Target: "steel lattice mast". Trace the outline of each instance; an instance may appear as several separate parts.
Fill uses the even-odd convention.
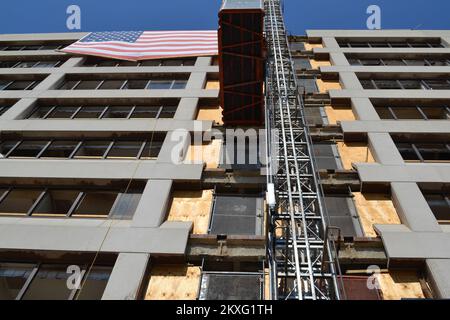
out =
[[[269,53],[267,65],[266,96],[266,126],[269,133],[268,141],[275,139],[278,144],[278,153],[275,157],[268,142],[269,173],[267,183],[274,183],[276,192],[276,206],[270,210],[270,228],[268,238],[268,254],[271,278],[271,294],[273,299],[339,299],[337,268],[334,252],[334,244],[327,239],[327,230],[323,210],[320,190],[311,151],[312,145],[303,114],[303,99],[298,93],[294,69],[288,43],[280,0],[265,0],[265,31]],[[278,167],[274,166],[274,161],[278,161]],[[274,128],[278,134],[272,133]]]

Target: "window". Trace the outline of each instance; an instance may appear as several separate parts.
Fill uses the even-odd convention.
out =
[[[158,155],[162,145],[162,141],[147,141],[141,154],[140,159],[144,159],[142,160],[148,159],[152,159],[157,158]]]
[[[398,149],[402,156],[405,161],[435,162],[439,162],[443,161],[446,162],[450,161],[450,148],[448,144],[442,143],[396,143]]]
[[[407,89],[440,90],[450,90],[450,81],[446,79],[439,80],[419,79],[403,79],[399,80],[393,79],[359,79],[364,89]]]
[[[39,82],[38,81],[26,80],[16,80],[12,81],[0,80],[0,90],[31,90],[35,87],[36,87]]]
[[[105,110],[106,106],[84,106],[77,112],[74,118],[76,119],[91,118],[98,118],[102,115]]]
[[[102,118],[128,118],[132,110],[132,107],[130,106],[110,106],[104,114]]]
[[[79,194],[79,191],[73,190],[57,190],[51,189],[46,191],[44,195],[32,213],[32,216],[65,216],[71,213],[70,211],[77,198]]]
[[[77,90],[93,90],[97,89],[102,82],[99,80],[81,80],[78,85],[77,85],[72,89]]]
[[[0,262],[0,300],[59,300],[88,299],[92,300],[101,298],[112,270],[112,266],[104,266],[88,264],[75,261],[67,264],[33,263],[18,263]],[[81,267],[81,288],[72,290],[68,288],[67,283],[68,278],[72,275],[68,268],[71,265],[76,265]]]
[[[0,159],[2,158],[6,158],[10,152],[19,142],[20,141],[2,141],[0,144]]]
[[[401,89],[401,87],[399,83],[397,81],[393,80],[374,80],[375,85],[377,89]]]
[[[99,191],[89,191],[82,194],[82,198],[77,207],[71,217],[107,217],[117,197],[117,192]]]
[[[373,41],[367,42],[351,41],[339,39],[338,40],[340,47],[361,48],[384,48],[388,47],[397,48],[410,48],[408,47],[417,48],[442,48],[444,47],[440,39],[434,38],[427,39],[415,39],[415,41]]]
[[[114,90],[121,89],[124,83],[124,81],[122,80],[106,80],[100,85],[99,89],[104,90]]]
[[[173,118],[176,112],[177,108],[176,106],[165,106],[164,108],[163,106],[159,115],[159,118]]]
[[[0,116],[4,114],[11,106],[7,105],[0,105]]]
[[[32,273],[34,268],[34,264],[16,263],[6,263],[0,262],[0,300],[12,300],[16,299]]]
[[[134,110],[131,116],[131,118],[157,118],[161,108],[160,106],[137,106]]]
[[[149,89],[171,89],[172,85],[172,81],[168,80],[151,80],[148,84],[146,88]]]
[[[49,142],[44,140],[31,141],[23,140],[9,155],[9,157],[14,158],[36,158],[47,144]]]
[[[75,113],[78,109],[78,107],[64,106],[56,106],[46,117],[46,118],[51,119],[70,119]]]
[[[130,80],[124,85],[123,89],[145,89],[149,81],[150,80]]]
[[[139,153],[143,146],[143,142],[127,141],[116,141],[108,153],[107,156],[108,159],[135,159],[137,158]]]
[[[3,195],[2,199],[0,203],[0,215],[27,215],[34,205],[39,197],[42,193],[42,190],[36,189],[13,189],[8,191],[6,195]]]
[[[426,200],[436,218],[440,222],[450,223],[450,194],[443,192],[441,193],[430,193],[424,194]]]
[[[44,151],[41,155],[40,158],[69,158],[79,143],[78,141],[53,141]]]
[[[74,158],[83,159],[100,159],[104,157],[104,155],[111,143],[112,142],[106,141],[84,141],[81,145],[77,151],[74,156]]]
[[[402,87],[402,89],[421,89],[423,88],[421,82],[417,80],[401,80],[399,81]]]
[[[22,62],[19,62],[16,66],[15,64],[15,68],[30,68],[34,66],[35,64],[36,66],[36,61],[26,61]]]
[[[50,106],[39,106],[33,110],[29,117],[31,119],[47,118],[46,117],[46,116],[49,112],[49,111],[53,110],[54,107]]]
[[[448,107],[444,106],[441,107],[423,106],[393,107],[376,107],[376,110],[381,119],[387,119],[404,120],[414,119],[433,120],[450,119],[450,111]]]
[[[449,80],[445,80],[444,79],[440,80],[424,80],[425,86],[426,84],[427,89],[434,90],[450,90],[450,84]]]
[[[49,68],[59,66],[59,65],[61,61],[40,61],[33,67],[44,68]]]

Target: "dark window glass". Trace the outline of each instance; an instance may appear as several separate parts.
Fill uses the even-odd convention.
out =
[[[78,113],[76,114],[75,118],[79,119],[82,118],[99,118],[100,116],[103,112],[105,108],[104,106],[84,106],[86,107],[82,107]]]
[[[28,46],[24,46],[23,49],[24,50],[38,50],[43,46],[41,45],[26,45]]]
[[[405,64],[402,60],[398,59],[383,59],[384,64],[390,66],[404,66]]]
[[[136,106],[131,116],[131,118],[156,118],[158,114],[161,107],[159,106]]]
[[[394,119],[394,118],[388,108],[384,107],[377,107],[376,110],[381,119]]]
[[[73,89],[78,90],[94,90],[100,85],[101,81],[99,80],[83,80]]]
[[[33,189],[12,189],[7,195],[0,204],[0,213],[4,214],[19,215],[24,215],[28,213],[28,212],[41,194],[43,190]]]
[[[34,267],[35,266],[31,264],[5,263],[0,263],[0,300],[15,300],[21,290],[24,286]]]
[[[107,156],[107,158],[118,158],[122,159],[125,158],[132,159],[137,157],[143,143],[138,141],[139,142],[129,141],[116,141],[113,145]]]
[[[375,88],[371,80],[366,80],[362,79],[361,81],[360,79],[361,84],[364,89],[375,89]]]
[[[159,118],[173,118],[176,112],[177,108],[176,106],[164,106],[161,111]]]
[[[397,147],[400,153],[404,160],[413,160],[415,161],[420,160],[417,154],[414,150],[411,144],[405,143],[399,143],[398,142]]]
[[[393,111],[394,112],[398,119],[424,119],[422,115],[416,107],[396,107],[392,108]]]
[[[185,89],[187,82],[186,80],[176,80],[173,82],[172,89]]]
[[[27,140],[20,142],[19,146],[14,149],[11,153],[9,157],[20,157],[33,158],[37,156],[46,145],[49,142],[44,140],[38,141],[25,141]]]
[[[68,158],[72,153],[75,149],[79,142],[75,141],[53,141],[46,149],[40,157],[43,158]]]
[[[369,44],[367,43],[350,43],[349,45],[354,48],[368,48],[369,46]]]
[[[5,90],[7,86],[12,82],[10,81],[4,80],[0,80],[0,90]]]
[[[0,143],[0,159],[3,158],[5,158],[7,154],[18,142],[13,140],[14,141],[7,140],[9,141],[4,141]]]
[[[161,60],[144,60],[146,61],[141,61],[141,66],[160,66],[162,62]]]
[[[360,59],[361,63],[365,66],[382,66],[383,64],[380,59]]]
[[[417,80],[400,80],[400,82],[404,89],[422,89],[422,84]]]
[[[113,205],[117,197],[117,192],[99,191],[89,191],[84,193],[84,195],[82,199],[72,215],[72,217],[104,217],[108,216]]]
[[[99,62],[98,60],[97,66],[100,67],[113,67],[117,66],[118,62],[117,60],[100,60]]]
[[[389,43],[385,42],[371,42],[370,45],[371,47],[376,48],[384,48],[389,47]]]
[[[60,61],[39,61],[34,67],[44,68],[48,68],[55,67],[58,65]]]
[[[449,161],[450,159],[450,151],[446,146],[445,144],[416,144],[416,146],[421,155],[424,160],[433,161]]]
[[[32,85],[34,82],[35,81],[21,80],[16,80],[18,81],[13,81],[13,83],[9,85],[6,89],[9,90],[30,90],[33,88]]]
[[[361,65],[360,61],[358,59],[348,58],[348,61],[350,65]]]
[[[172,86],[172,81],[170,80],[151,80],[147,86],[147,89],[170,89]]]
[[[81,145],[79,149],[77,151],[74,156],[74,158],[81,158],[85,159],[96,158],[94,159],[102,158],[110,144],[110,142],[108,141],[84,141]]]
[[[10,46],[6,47],[5,51],[20,51],[24,49],[24,46]]]
[[[183,60],[175,59],[170,59],[166,60],[163,60],[162,63],[163,66],[182,66],[183,64]]]
[[[148,81],[149,80],[128,80],[123,89],[145,89],[147,85]]]
[[[448,111],[447,108],[443,107],[421,107],[422,110],[426,115],[428,119],[449,119],[448,115]]]
[[[157,157],[161,148],[162,144],[162,142],[160,141],[148,141],[145,145],[144,149],[141,155],[140,159],[152,159]]]
[[[442,221],[449,221],[450,219],[450,209],[449,205],[444,196],[445,195],[439,194],[426,194],[425,197],[431,209],[437,220]],[[448,198],[450,195],[447,195]]]
[[[45,44],[39,49],[42,50],[54,50],[59,49],[64,46],[63,45],[55,44]]]
[[[311,66],[308,58],[294,58],[294,65],[296,69],[311,69]]]
[[[447,61],[443,60],[439,60],[427,59],[428,62],[430,66],[446,66],[448,65]]]
[[[120,89],[122,86],[124,82],[124,80],[107,80],[103,82],[103,84],[98,88],[101,89],[108,90]]]
[[[194,66],[196,62],[196,61],[195,57],[194,59],[187,59],[183,60],[183,66]]]
[[[65,81],[59,88],[59,89],[64,90],[70,90],[74,88],[76,84],[80,81],[76,80],[72,80],[68,81]]]
[[[1,61],[0,64],[0,68],[12,68],[19,63],[16,61]]]
[[[44,116],[54,107],[50,106],[40,106],[36,108],[29,117],[31,119],[37,119],[44,118]]]
[[[429,88],[433,90],[450,90],[450,83],[446,80],[425,80],[426,83]]]
[[[72,117],[76,111],[77,111],[78,107],[66,106],[57,106],[47,117],[47,118],[52,119],[67,119]]]
[[[378,89],[401,89],[401,88],[398,82],[394,80],[376,80],[374,81]]]
[[[103,116],[103,118],[127,118],[130,113],[132,109],[132,107],[130,106],[110,106]]]
[[[107,284],[109,278],[112,271],[112,267],[107,267],[93,266],[85,276],[83,280],[82,286],[78,294],[77,300],[99,300],[102,296]]]
[[[134,67],[138,66],[139,64],[139,62],[129,61],[119,61],[119,66]]]
[[[428,65],[424,62],[426,61],[422,59],[405,59],[405,63],[406,61],[407,65],[412,66],[423,66]]]
[[[9,111],[10,106],[0,106],[0,116],[4,114],[8,109]]]
[[[67,282],[68,277],[73,273],[67,273],[67,265],[44,265],[39,266],[39,270],[24,295],[22,300],[68,300],[72,291],[68,289]]]
[[[49,189],[45,194],[36,207],[33,211],[32,215],[35,216],[56,215],[61,216],[65,216],[69,211],[76,199],[79,194],[79,191],[69,190],[55,190]]]
[[[29,68],[33,67],[36,63],[36,61],[25,61],[21,62],[14,67],[16,68]]]

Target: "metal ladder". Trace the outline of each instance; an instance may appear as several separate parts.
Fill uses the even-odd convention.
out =
[[[298,93],[296,79],[286,33],[280,0],[265,0],[265,32],[269,51],[267,65],[266,90],[266,125],[268,141],[276,140],[278,154],[274,156],[273,144],[268,143],[268,183],[274,183],[276,192],[276,206],[270,210],[268,238],[268,256],[271,284],[271,299],[297,299],[301,300],[340,299],[336,270],[338,266],[333,249],[335,245],[327,237],[328,231],[324,217],[320,190],[311,151],[311,140],[304,119],[302,98]],[[275,169],[275,161],[278,165]]]

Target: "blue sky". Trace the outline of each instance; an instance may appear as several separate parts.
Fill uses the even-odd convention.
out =
[[[124,1],[108,0],[15,0],[2,2],[0,14],[0,33],[70,32],[66,26],[66,8],[73,3],[81,7],[81,31],[144,30],[195,29],[217,29],[217,14],[221,0],[128,0]],[[372,4],[380,5],[382,12],[382,29],[389,29],[399,28],[406,29],[450,29],[450,1],[445,0],[290,0],[285,0],[285,14],[289,32],[295,34],[304,34],[304,29],[332,29],[336,28],[349,29],[357,29],[366,28],[366,8]]]

